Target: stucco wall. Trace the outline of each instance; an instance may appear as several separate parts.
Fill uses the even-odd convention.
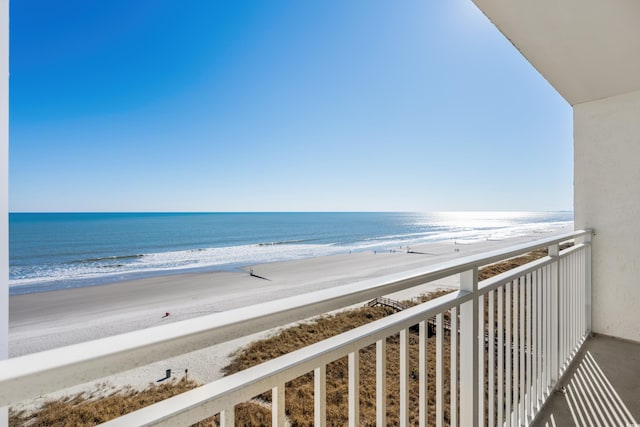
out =
[[[592,277],[593,289],[593,331],[640,342],[640,90],[627,94],[580,104],[574,106],[574,187],[575,229],[594,228]]]

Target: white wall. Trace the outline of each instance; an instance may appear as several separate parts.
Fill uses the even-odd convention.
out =
[[[574,110],[574,204],[576,229],[594,228],[592,277],[593,289],[593,331],[600,333],[640,342],[640,91],[575,105]]]

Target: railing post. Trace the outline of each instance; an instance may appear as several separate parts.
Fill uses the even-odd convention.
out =
[[[560,341],[559,302],[560,295],[559,282],[559,244],[548,246],[548,256],[555,260],[550,266],[551,272],[551,283],[550,283],[552,299],[551,304],[551,351],[550,355],[551,361],[551,368],[550,372],[551,380],[551,386],[554,390],[559,380],[559,371],[560,363],[559,356]]]
[[[584,277],[585,281],[584,285],[585,299],[585,311],[586,331],[587,333],[591,332],[592,324],[592,250],[592,238],[593,234],[592,230],[586,230],[590,232],[578,239],[576,243],[581,243],[585,244],[584,255]]]
[[[460,404],[460,425],[474,427],[479,425],[478,413],[479,407],[478,354],[479,350],[478,323],[478,294],[477,290],[478,280],[478,271],[476,267],[460,274],[460,291],[472,292],[473,298],[460,306],[460,375],[459,382]]]

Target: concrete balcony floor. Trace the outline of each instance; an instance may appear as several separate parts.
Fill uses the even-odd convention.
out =
[[[561,380],[560,387],[542,411],[533,426],[615,426],[633,426],[640,422],[640,343],[625,341],[602,335],[595,335],[587,340],[574,362]]]

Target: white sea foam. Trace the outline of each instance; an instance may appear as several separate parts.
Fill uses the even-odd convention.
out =
[[[125,275],[198,269],[209,269],[217,267],[229,267],[311,257],[343,252],[345,248],[329,245],[291,244],[257,244],[249,245],[215,248],[208,248],[144,254],[124,262],[120,259],[103,259],[90,262],[60,264],[55,266],[44,266],[38,269],[30,271],[31,277],[14,278],[10,282],[10,286],[16,287],[38,283],[56,282],[97,278],[102,277],[111,278]]]

